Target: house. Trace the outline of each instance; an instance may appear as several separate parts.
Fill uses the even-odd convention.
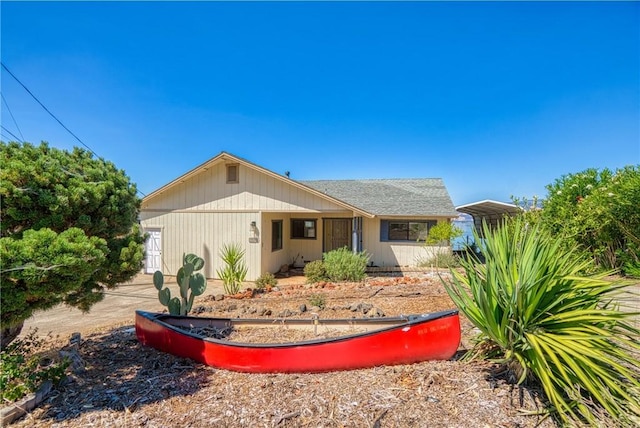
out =
[[[205,259],[205,276],[216,279],[216,271],[224,266],[218,254],[224,244],[239,243],[245,251],[245,261],[248,267],[247,280],[254,280],[265,272],[277,272],[282,265],[321,259],[324,252],[346,246],[355,251],[367,251],[372,264],[378,266],[415,266],[418,260],[430,257],[429,252],[442,251],[439,247],[426,248],[417,240],[425,238],[429,228],[439,222],[447,222],[458,215],[441,179],[392,179],[296,181],[223,151],[213,158],[146,196],[142,202],[140,217],[141,225],[149,237],[146,244],[145,273],[160,271],[174,276],[181,265],[183,253],[195,253]]]

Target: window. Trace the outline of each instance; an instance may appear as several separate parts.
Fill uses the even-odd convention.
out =
[[[291,219],[291,239],[316,239],[316,219]]]
[[[227,164],[226,167],[226,180],[227,184],[230,184],[239,183],[239,165],[237,164]]]
[[[281,250],[283,247],[283,220],[273,220],[272,223],[272,251]]]
[[[382,220],[381,222],[380,241],[411,241],[415,242],[419,240],[423,241],[427,238],[430,228],[436,225],[438,221],[432,220]]]

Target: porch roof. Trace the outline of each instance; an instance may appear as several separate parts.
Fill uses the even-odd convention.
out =
[[[298,181],[303,184],[327,195],[359,208],[369,213],[379,216],[432,216],[453,218],[458,215],[442,180],[438,178],[425,178],[423,179],[367,179],[345,180],[322,180]]]

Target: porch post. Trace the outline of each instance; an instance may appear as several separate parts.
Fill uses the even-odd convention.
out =
[[[361,217],[353,217],[352,222],[352,249],[353,253],[358,253],[360,250],[360,238],[359,234],[361,231]]]

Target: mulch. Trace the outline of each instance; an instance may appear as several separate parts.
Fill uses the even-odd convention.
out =
[[[11,426],[18,427],[204,427],[468,427],[553,427],[555,423],[540,416],[524,414],[538,412],[543,409],[542,399],[536,387],[515,387],[495,365],[487,362],[440,361],[318,374],[249,374],[220,370],[141,346],[137,340],[132,325],[116,324],[107,329],[83,332],[78,351],[84,369],[71,374],[65,384],[55,388],[38,408]],[[199,312],[207,316],[244,317],[248,315],[277,317],[283,314],[293,317],[311,317],[311,311],[300,308],[310,305],[310,296],[323,294],[326,302],[324,309],[314,308],[320,316],[328,318],[362,316],[353,311],[353,307],[375,307],[388,316],[433,312],[453,307],[439,279],[426,273],[419,276],[396,278],[370,278],[362,283],[318,284],[314,286],[284,286],[267,293],[252,293],[250,298],[199,301]],[[462,320],[463,340],[458,357],[469,347],[473,329],[467,321]],[[49,347],[61,346],[68,338],[49,341]]]

